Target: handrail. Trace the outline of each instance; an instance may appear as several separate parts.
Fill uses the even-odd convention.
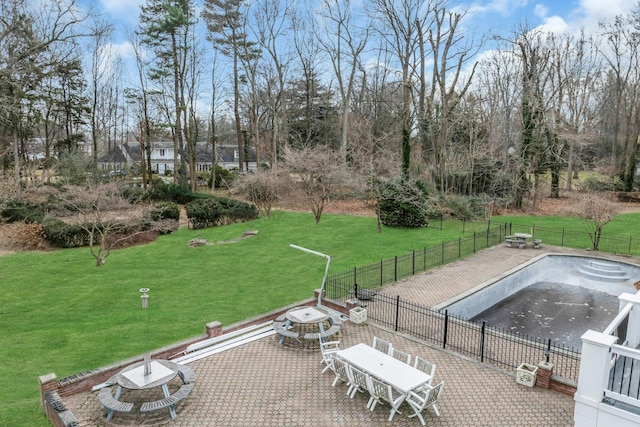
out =
[[[619,311],[618,315],[616,316],[603,332],[604,334],[608,335],[612,335],[614,330],[616,329],[629,314],[633,307],[633,303],[627,303],[623,309]]]

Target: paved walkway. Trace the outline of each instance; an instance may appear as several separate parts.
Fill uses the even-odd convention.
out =
[[[406,404],[392,422],[388,422],[388,407],[378,405],[373,413],[366,408],[367,398],[363,393],[349,400],[344,384],[332,387],[333,373],[322,373],[318,351],[300,350],[279,346],[275,337],[264,339],[191,363],[198,377],[194,392],[177,406],[178,418],[171,420],[166,409],[149,413],[116,414],[111,422],[107,422],[96,392],[81,393],[64,400],[83,426],[127,425],[192,427],[199,426],[308,426],[312,427],[337,426],[421,426],[417,418],[406,418],[412,411]],[[426,414],[427,426],[573,426],[573,398],[551,391],[517,385],[513,375],[370,325],[356,325],[346,321],[339,337],[343,348],[362,342],[370,343],[374,335],[393,342],[396,347],[437,364],[435,383],[446,381],[439,406],[441,414],[438,418],[430,409]],[[431,271],[393,285],[387,292],[399,294],[423,304],[436,305],[545,251],[571,253],[581,253],[559,248],[518,250],[498,246],[483,251],[471,257]],[[617,258],[637,263],[639,259]]]

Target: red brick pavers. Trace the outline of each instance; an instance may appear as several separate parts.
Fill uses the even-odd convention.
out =
[[[66,398],[65,402],[83,426],[121,425],[126,426],[263,426],[319,427],[324,426],[421,426],[418,418],[406,418],[413,411],[405,403],[392,422],[388,422],[388,406],[377,406],[373,413],[366,408],[367,396],[359,394],[353,399],[347,398],[345,385],[331,386],[333,373],[322,373],[319,350],[302,350],[279,346],[275,337],[253,342],[189,364],[198,377],[193,393],[177,405],[177,418],[171,421],[167,409],[143,414],[134,411],[130,414],[116,413],[110,423],[105,420],[105,412],[98,400],[97,392],[82,393]],[[342,348],[362,342],[371,343],[374,335],[390,341],[398,348],[436,363],[435,382],[446,381],[439,405],[441,416],[437,418],[432,410],[426,410],[425,418],[428,426],[573,426],[573,397],[538,388],[530,388],[516,384],[513,372],[505,372],[370,325],[355,325],[346,321],[339,337]],[[497,247],[481,252],[469,258],[439,268],[388,287],[385,292],[402,295],[422,304],[435,305],[544,252]],[[553,247],[551,252],[575,252]],[[638,259],[620,258],[634,263]]]

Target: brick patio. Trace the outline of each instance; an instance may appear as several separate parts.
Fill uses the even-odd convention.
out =
[[[194,390],[189,397],[177,405],[177,419],[171,420],[167,410],[146,413],[116,414],[110,422],[105,421],[105,412],[98,400],[98,392],[84,392],[64,399],[68,408],[72,410],[82,426],[120,425],[125,426],[256,426],[421,426],[418,419],[405,417],[413,412],[406,404],[392,422],[388,422],[388,406],[379,406],[371,413],[366,406],[368,396],[359,393],[354,399],[347,398],[345,385],[332,386],[333,373],[321,373],[320,356],[317,350],[303,350],[280,346],[273,336],[190,363],[198,378]],[[574,405],[572,397],[540,388],[529,388],[515,383],[515,372],[506,372],[371,325],[357,325],[345,321],[339,337],[343,348],[361,342],[371,343],[374,335],[393,342],[395,347],[436,363],[437,369],[434,384],[446,381],[439,405],[441,416],[437,418],[431,409],[426,412],[425,418],[428,426],[572,426]],[[509,249],[501,245],[480,252],[472,257],[430,271],[387,287],[384,291],[422,304],[433,306],[498,275],[544,252],[589,254],[560,248],[526,249]],[[634,258],[597,255],[637,263]]]

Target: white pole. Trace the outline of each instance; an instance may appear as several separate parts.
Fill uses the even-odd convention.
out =
[[[309,253],[315,255],[323,257],[327,259],[326,267],[325,268],[325,272],[318,297],[318,301],[317,305],[319,306],[323,305],[321,303],[322,296],[325,288],[331,257],[328,255],[309,249],[292,244],[289,244],[290,247]]]

